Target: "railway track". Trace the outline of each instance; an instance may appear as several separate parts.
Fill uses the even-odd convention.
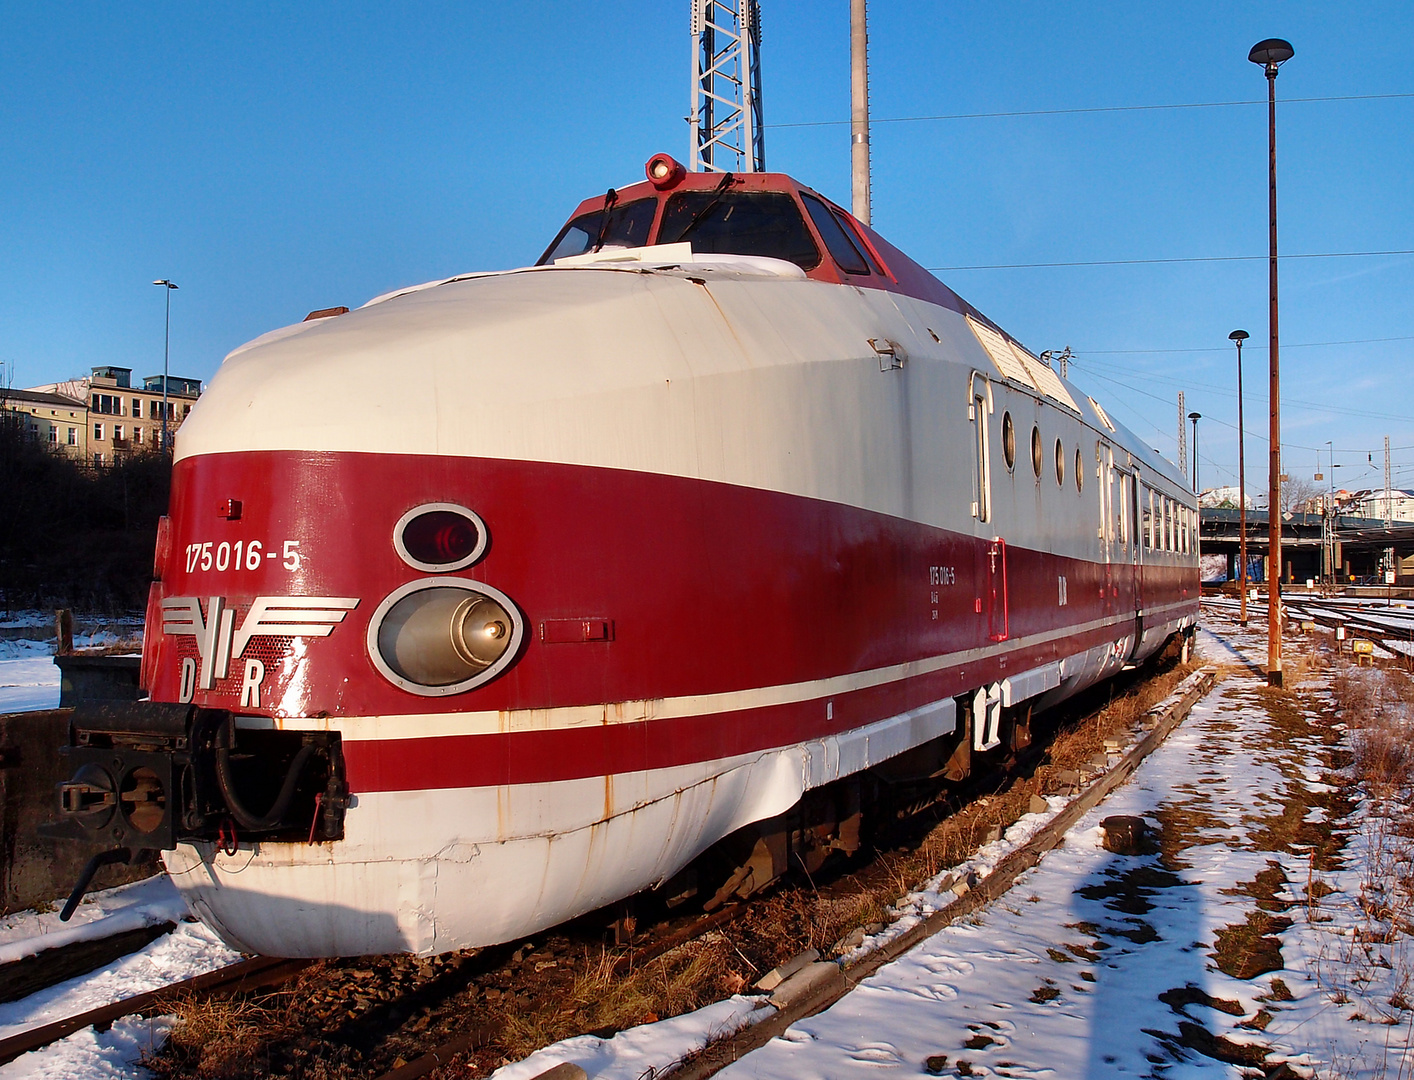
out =
[[[1289,624],[1309,621],[1328,629],[1345,628],[1347,640],[1361,639],[1371,641],[1392,658],[1414,659],[1414,610],[1381,602],[1303,596],[1299,591],[1284,595],[1283,602]],[[1204,607],[1234,616],[1238,608],[1237,602],[1222,598],[1204,599]]]
[[[587,917],[520,943],[429,958],[394,956],[308,962],[255,957],[225,969],[0,1040],[0,1063],[89,1026],[108,1024],[119,1017],[206,1009],[205,1002],[246,994],[270,1019],[268,1034],[253,1028],[252,1038],[264,1044],[265,1069],[251,1075],[303,1075],[317,1059],[328,1075],[403,1080],[429,1075],[454,1059],[477,1075],[505,1056],[526,1052],[525,1033],[509,1032],[531,1016],[573,999],[577,986],[596,969],[607,986],[659,968],[668,981],[705,938],[715,938],[759,975],[790,955],[813,931],[771,921],[798,902],[852,905],[854,896],[887,882],[897,896],[899,868],[908,860],[891,849],[845,861],[833,873],[783,882],[763,897],[699,915],[649,914],[637,930],[627,921],[628,944],[618,947],[604,943],[609,912]],[[913,806],[914,816],[897,824],[903,833],[920,831],[919,818],[963,823],[972,813],[979,821],[968,834],[973,848],[988,838],[989,809],[999,790],[1034,775],[1052,746],[1040,741],[1018,753],[1005,774],[978,775],[954,793],[951,804],[938,800]],[[198,1051],[169,1048],[163,1055],[171,1076],[193,1075],[201,1066]],[[1067,720],[1081,728],[1101,699],[1076,705]],[[545,1027],[545,1041],[586,1030],[576,1016],[567,1028]],[[1131,689],[1145,686],[1148,673],[1133,673]],[[728,986],[708,988],[718,997],[745,988]],[[289,1031],[301,1029],[315,1036],[289,1037]],[[657,1016],[641,1015],[627,1019],[632,1024]],[[922,871],[909,884],[930,876]]]

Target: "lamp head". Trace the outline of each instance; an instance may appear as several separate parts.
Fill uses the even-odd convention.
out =
[[[1239,344],[1250,337],[1249,333],[1244,330],[1239,329],[1229,333],[1229,339]]]
[[[1253,46],[1249,53],[1249,61],[1264,66],[1269,78],[1274,78],[1279,67],[1294,55],[1294,50],[1290,43],[1282,39],[1273,38],[1262,41]]]
[[[152,282],[153,286],[164,286],[170,290],[175,290],[179,287],[168,279],[160,279]]]
[[[1201,414],[1195,411],[1188,414],[1188,419],[1195,422],[1201,418]]]

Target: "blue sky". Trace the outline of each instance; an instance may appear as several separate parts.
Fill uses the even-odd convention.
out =
[[[0,22],[0,360],[14,386],[37,385],[113,362],[145,375],[162,370],[162,276],[173,279],[172,372],[208,379],[230,348],[316,308],[361,302],[398,285],[532,261],[581,197],[639,179],[644,160],[659,149],[686,158],[690,55],[687,0],[651,3],[186,5],[33,4],[9,0]],[[1406,1],[1342,5],[1303,3],[874,3],[871,36],[875,227],[929,268],[1266,254],[1265,105],[887,122],[890,118],[1263,100],[1266,80],[1245,54],[1259,38],[1285,36],[1297,50],[1277,81],[1279,99],[1414,93],[1408,53],[1414,10]],[[1258,261],[943,271],[938,275],[1036,351],[1069,345],[1077,357],[1071,376],[1165,454],[1175,454],[1177,390],[1199,412],[1202,485],[1236,481],[1236,380],[1228,331],[1244,327],[1249,480],[1260,488],[1266,475],[1267,263]],[[1281,266],[1283,434],[1288,474],[1309,480],[1334,442],[1337,487],[1379,486],[1383,436],[1392,437],[1396,483],[1414,487],[1414,256],[1288,259]],[[1290,253],[1414,250],[1414,97],[1279,104],[1281,251]],[[767,163],[849,205],[848,128],[848,80],[848,3],[762,0]]]

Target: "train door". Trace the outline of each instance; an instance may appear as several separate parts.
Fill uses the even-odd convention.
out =
[[[1136,469],[1132,477],[1131,489],[1132,505],[1130,510],[1133,527],[1133,550],[1132,554],[1134,607],[1137,625],[1136,632],[1136,641],[1142,639],[1143,628],[1142,623],[1144,604],[1143,571],[1143,554],[1149,530],[1148,516],[1145,510],[1145,491],[1140,470]]]
[[[972,425],[972,443],[974,460],[971,510],[975,521],[974,564],[975,609],[979,631],[984,627],[988,638],[993,641],[1005,640],[1008,635],[1006,602],[1005,543],[993,533],[993,506],[991,501],[989,417],[993,414],[993,396],[989,379],[983,373],[973,372],[969,382],[968,414]]]
[[[1009,623],[1006,562],[1006,543],[1001,537],[995,537],[990,543],[987,555],[986,604],[988,619],[988,635],[991,641],[1005,641],[1009,636]]]
[[[1113,464],[1113,449],[1103,440],[1099,440],[1096,447],[1097,469],[1097,493],[1099,517],[1098,537],[1100,542],[1102,570],[1101,587],[1101,609],[1104,614],[1113,613],[1115,593],[1114,559],[1117,534],[1114,510],[1119,502],[1114,491],[1115,475]]]
[[[991,521],[990,486],[990,458],[989,417],[993,410],[992,392],[989,379],[983,373],[973,372],[970,379],[968,413],[972,428],[972,441],[974,454],[972,515],[980,524]]]

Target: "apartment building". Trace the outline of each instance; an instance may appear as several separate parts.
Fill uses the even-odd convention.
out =
[[[28,414],[20,422],[29,425],[30,435],[88,464],[100,467],[111,464],[127,454],[161,449],[164,426],[164,375],[147,376],[139,387],[133,384],[132,369],[110,365],[94,366],[90,376],[30,389],[9,391],[5,406],[8,411]],[[166,377],[166,428],[169,440],[185,419],[202,391],[201,380],[172,376]]]

